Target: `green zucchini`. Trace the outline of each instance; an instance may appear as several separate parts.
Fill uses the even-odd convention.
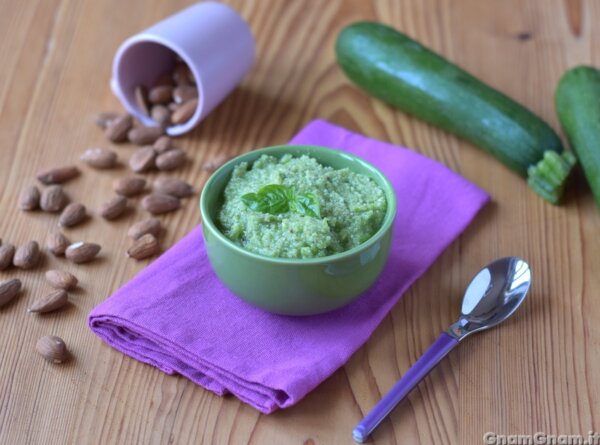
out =
[[[550,151],[560,154],[564,151],[561,140],[552,128],[540,118],[521,105],[412,39],[390,27],[374,22],[358,22],[345,27],[338,36],[336,43],[336,54],[338,63],[347,76],[356,84],[370,94],[401,110],[461,137],[484,149],[521,176],[536,175],[540,170],[545,171],[544,153]],[[530,177],[530,184],[534,190],[552,202],[557,202],[570,168],[561,175],[551,175],[534,181]],[[529,169],[542,161],[539,169]],[[543,194],[539,188],[541,183]]]
[[[555,94],[555,104],[557,113],[562,126],[572,148],[577,156],[594,196],[596,202],[600,207],[600,70],[589,66],[578,66],[567,71],[559,81]]]

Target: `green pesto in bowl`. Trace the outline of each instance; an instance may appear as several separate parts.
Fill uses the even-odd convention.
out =
[[[252,163],[242,162],[234,167],[231,177],[224,190],[222,206],[217,215],[217,221],[220,229],[226,237],[242,248],[254,253],[270,257],[294,259],[306,259],[323,257],[347,251],[369,240],[380,228],[387,210],[387,203],[385,193],[372,178],[345,168],[337,169],[321,164],[314,158],[307,155],[294,156],[287,154],[280,157],[264,154]]]

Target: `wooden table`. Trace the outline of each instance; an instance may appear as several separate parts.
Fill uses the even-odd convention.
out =
[[[600,3],[576,1],[340,1],[231,1],[250,23],[258,43],[258,61],[248,78],[206,121],[179,143],[194,159],[179,175],[200,189],[208,175],[201,165],[221,153],[233,155],[258,147],[285,142],[311,119],[319,117],[377,138],[408,146],[441,162],[490,192],[494,200],[409,291],[364,346],[345,365],[295,407],[266,416],[232,398],[220,398],[180,377],[167,376],[108,347],[87,329],[86,313],[146,266],[125,257],[127,227],[144,214],[139,210],[111,224],[94,215],[90,222],[68,231],[69,238],[100,242],[104,249],[100,260],[85,266],[73,266],[47,254],[42,267],[32,271],[1,271],[0,279],[20,277],[26,289],[17,301],[0,311],[0,444],[154,443],[159,444],[351,444],[350,430],[445,328],[456,318],[464,288],[481,265],[510,253],[530,260],[535,282],[525,306],[504,326],[471,339],[449,355],[374,434],[374,443],[481,444],[485,432],[530,434],[535,432],[585,434],[600,422],[600,305],[597,300],[600,283],[600,214],[581,175],[574,180],[563,207],[549,206],[530,191],[523,181],[476,148],[373,100],[349,84],[334,62],[333,41],[343,25],[356,20],[374,19],[393,24],[531,108],[558,129],[553,103],[553,91],[563,70],[578,63],[600,64]],[[39,169],[76,160],[86,147],[108,145],[93,120],[98,111],[121,110],[108,85],[113,54],[124,38],[191,2],[184,0],[55,0],[33,1],[0,0],[0,236],[6,242],[42,241],[58,219],[47,214],[18,211],[17,195]],[[42,317],[25,313],[30,302],[48,291],[42,271],[56,267],[74,271],[82,283],[69,309]],[[111,195],[110,182],[127,170],[101,173],[84,168],[84,175],[66,186],[71,196],[94,210]],[[61,366],[46,364],[34,350],[36,339],[49,333],[63,337],[73,352],[73,361]],[[162,244],[165,249],[200,222],[196,204],[190,199],[182,210],[163,218],[168,230]],[[133,148],[120,147],[117,152],[125,161]]]

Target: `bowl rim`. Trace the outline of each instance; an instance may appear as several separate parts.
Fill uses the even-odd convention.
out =
[[[253,150],[246,152],[231,159],[213,172],[206,182],[201,193],[199,205],[202,221],[202,225],[227,246],[242,255],[258,261],[277,264],[298,265],[311,265],[326,264],[351,257],[367,249],[380,240],[391,228],[396,216],[397,206],[395,191],[391,183],[379,169],[370,163],[355,155],[339,149],[307,144],[292,144],[271,146]],[[224,171],[241,162],[246,161],[245,157],[259,157],[263,154],[281,155],[286,154],[285,149],[292,149],[307,148],[318,151],[328,151],[335,152],[342,156],[351,158],[361,164],[381,179],[387,203],[386,213],[379,229],[366,241],[348,250],[328,256],[312,258],[286,258],[272,257],[252,252],[239,246],[225,236],[216,225],[207,208],[206,197],[217,178]]]

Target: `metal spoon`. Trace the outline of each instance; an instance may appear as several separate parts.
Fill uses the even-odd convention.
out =
[[[367,438],[409,392],[462,340],[470,334],[496,326],[513,314],[525,298],[531,283],[531,273],[528,263],[517,257],[506,257],[490,263],[475,276],[468,287],[463,298],[460,318],[443,333],[439,337],[384,397],[353,430],[353,439],[362,444]]]

